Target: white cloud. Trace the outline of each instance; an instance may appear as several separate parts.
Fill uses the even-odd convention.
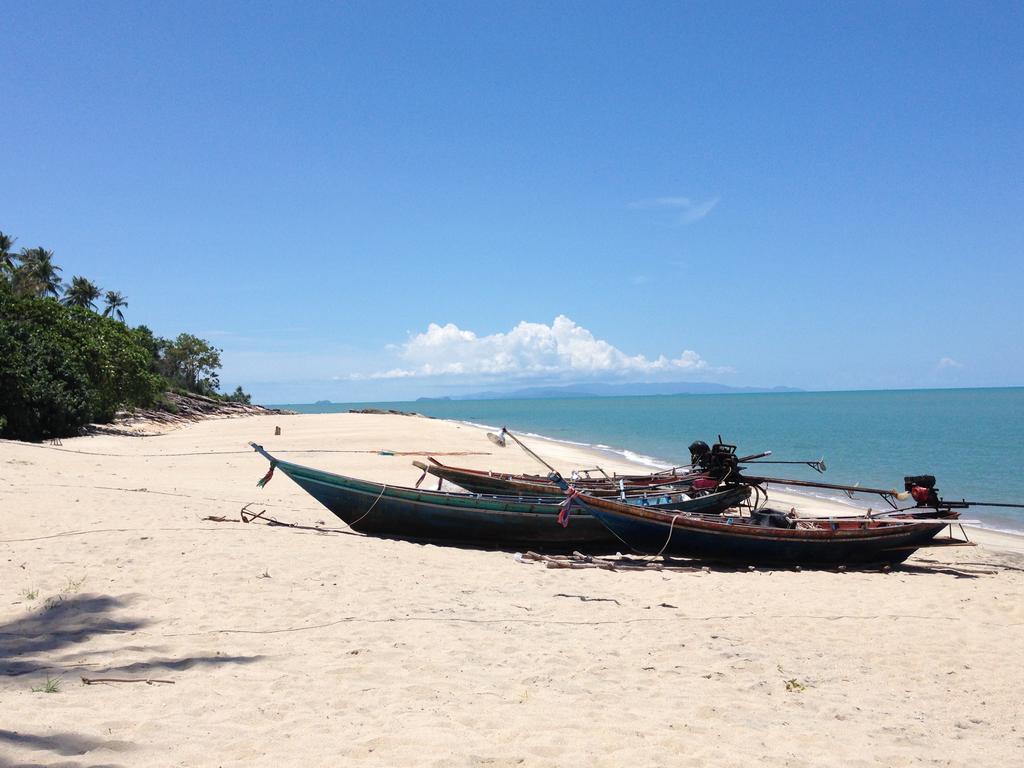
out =
[[[963,368],[963,364],[949,357],[944,356],[937,362],[937,369],[941,370],[948,369],[958,369]]]
[[[631,209],[670,209],[679,211],[681,223],[691,223],[704,218],[716,207],[720,199],[716,197],[698,202],[689,197],[675,196],[643,199],[629,203],[627,207]]]
[[[690,197],[675,196],[650,198],[632,202],[627,205],[628,208],[633,209],[670,208],[689,208],[694,204]]]
[[[659,375],[720,372],[729,369],[713,368],[693,350],[685,350],[676,357],[659,356],[651,360],[642,354],[630,355],[594,335],[564,315],[559,315],[550,325],[521,321],[508,332],[481,336],[450,323],[442,325],[431,323],[425,332],[412,335],[406,343],[391,348],[406,365],[368,374],[352,374],[349,379],[392,379],[413,377],[506,378],[541,378],[615,376],[659,377]]]
[[[397,368],[394,368],[386,371],[375,372],[368,374],[355,373],[345,377],[334,377],[335,380],[346,378],[350,380],[363,380],[392,379],[409,378],[417,375],[415,371]]]

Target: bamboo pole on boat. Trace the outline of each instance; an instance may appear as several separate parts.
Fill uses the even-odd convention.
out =
[[[533,451],[529,448],[505,427],[503,426],[501,433],[502,435],[506,435],[518,444],[525,452],[544,466],[551,472],[557,474],[557,470],[541,458]]]

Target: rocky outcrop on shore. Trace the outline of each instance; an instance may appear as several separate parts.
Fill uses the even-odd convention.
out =
[[[392,415],[411,416],[423,418],[436,418],[416,412],[404,411],[392,409],[384,409],[372,408],[353,409],[349,409],[348,413],[378,415]]]
[[[292,411],[217,399],[195,394],[184,394],[176,392],[166,392],[159,406],[145,409],[132,409],[118,412],[113,423],[88,425],[86,432],[90,434],[142,434],[155,428],[160,431],[207,419],[259,415],[292,415]]]

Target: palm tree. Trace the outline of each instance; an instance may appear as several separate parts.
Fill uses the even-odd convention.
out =
[[[19,255],[20,265],[14,272],[14,283],[17,292],[23,295],[33,295],[38,297],[59,296],[62,288],[62,282],[59,276],[62,268],[53,264],[53,252],[41,247],[29,249],[23,249]]]
[[[70,285],[66,291],[62,301],[65,305],[79,307],[96,311],[95,301],[101,297],[101,289],[85,277],[79,276],[74,276]]]
[[[116,317],[117,320],[124,322],[124,316],[120,307],[127,307],[128,305],[125,297],[118,291],[106,291],[104,299],[106,306],[103,312],[103,317]]]
[[[15,258],[12,249],[16,239],[0,231],[0,278],[7,276],[12,275],[15,269]]]

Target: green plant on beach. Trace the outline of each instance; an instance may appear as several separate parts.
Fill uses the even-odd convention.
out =
[[[60,604],[72,594],[78,593],[85,581],[85,575],[78,579],[67,578],[58,593],[48,598],[44,604],[44,610],[49,610]]]
[[[31,692],[40,693],[55,693],[59,692],[62,681],[61,677],[52,678],[47,676],[45,683],[39,686],[31,688]]]
[[[24,598],[29,601],[35,600],[38,596],[38,590],[34,589],[29,589],[27,588],[22,590],[20,594]]]
[[[78,592],[81,588],[85,581],[85,575],[78,579],[67,578],[61,590],[61,594],[66,595]]]
[[[785,681],[785,687],[787,692],[802,692],[806,689],[806,685],[794,678]]]

